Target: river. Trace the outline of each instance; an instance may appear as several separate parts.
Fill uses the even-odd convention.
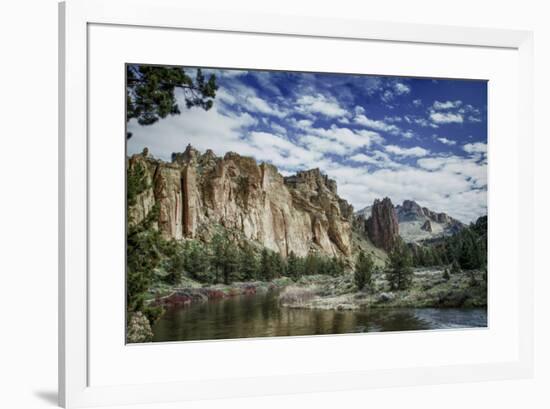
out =
[[[297,309],[279,307],[277,291],[268,291],[267,293],[229,298],[184,306],[169,308],[153,327],[154,341],[159,342],[244,338],[255,337],[289,336],[391,331],[421,330],[482,327],[487,327],[487,311],[484,309],[388,308],[348,311]]]

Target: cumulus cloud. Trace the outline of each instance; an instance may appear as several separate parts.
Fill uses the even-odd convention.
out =
[[[479,142],[475,142],[477,143],[470,143],[466,144],[463,146],[463,150],[468,153],[483,153],[481,154],[487,153],[487,144]]]
[[[444,110],[456,108],[460,107],[462,105],[462,101],[458,100],[441,102],[436,100],[431,107],[435,110]]]
[[[431,134],[429,130],[450,123],[469,122],[484,121],[480,109],[449,97],[430,103],[417,97],[413,83],[406,80],[374,78],[365,92],[366,98],[356,100],[359,88],[348,89],[351,79],[320,80],[313,74],[304,74],[301,80],[292,86],[283,77],[279,82],[270,73],[224,70],[215,72],[221,83],[213,108],[208,111],[196,108],[182,110],[181,115],[170,116],[150,126],[139,126],[134,119],[128,123],[128,130],[134,134],[128,141],[128,154],[140,152],[146,145],[152,155],[169,161],[173,151],[183,151],[189,142],[199,150],[212,149],[219,157],[230,151],[274,164],[282,175],[291,175],[297,171],[316,167],[337,181],[339,194],[358,209],[371,204],[375,198],[389,196],[395,205],[409,198],[436,211],[443,211],[467,223],[486,213],[487,175],[487,146],[473,130],[470,143],[463,145],[450,138]],[[458,145],[453,154],[439,154],[431,146],[439,143],[450,146]],[[371,112],[369,100],[379,104]],[[404,103],[399,105],[401,96],[407,96]],[[378,98],[387,99],[388,104],[382,104]]]
[[[395,135],[400,133],[400,128],[395,125],[387,123],[381,120],[375,120],[368,118],[364,113],[360,113],[365,111],[363,108],[359,107],[359,110],[356,109],[356,113],[357,112],[361,112],[355,116],[354,122],[358,124],[377,131],[381,131],[390,133]]]
[[[254,111],[278,117],[283,118],[287,115],[286,112],[281,111],[275,104],[270,104],[263,99],[256,96],[251,96],[246,99],[248,109]]]
[[[396,145],[388,145],[385,147],[385,151],[395,155],[409,157],[420,157],[428,155],[429,151],[421,147],[403,148]]]
[[[394,85],[394,88],[395,92],[399,95],[408,94],[412,91],[411,90],[410,86],[400,82],[396,82]]]
[[[321,114],[330,118],[346,116],[348,113],[336,100],[332,100],[321,94],[314,95],[304,95],[298,98],[296,102],[296,111],[307,115],[314,114]]]
[[[436,100],[429,110],[429,117],[433,123],[438,124],[463,123],[464,122],[481,122],[481,111],[470,104],[465,104],[460,100],[440,102]]]
[[[439,124],[459,123],[463,123],[463,117],[460,113],[444,112],[439,112],[432,111],[430,114],[430,118],[434,123]]]
[[[451,145],[449,146],[456,145],[456,141],[448,139],[449,138],[442,137],[438,137],[437,140],[442,143],[446,145]]]
[[[385,140],[376,132],[368,130],[354,130],[334,125],[328,128],[313,127],[311,126],[301,128],[305,132],[299,139],[306,144],[312,149],[321,149],[322,152],[330,153],[330,143],[335,147],[332,153],[341,155],[350,153],[360,148],[370,147],[374,143],[381,143]]]

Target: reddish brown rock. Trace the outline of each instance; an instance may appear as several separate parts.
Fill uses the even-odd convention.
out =
[[[378,198],[373,203],[371,215],[366,222],[366,228],[368,236],[374,245],[387,251],[391,251],[399,237],[399,231],[397,215],[394,207],[390,199],[386,197],[381,202]]]

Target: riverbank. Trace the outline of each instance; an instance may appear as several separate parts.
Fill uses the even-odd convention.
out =
[[[254,295],[258,293],[264,293],[270,290],[280,290],[292,284],[292,280],[286,277],[282,277],[268,282],[263,281],[237,282],[228,285],[220,284],[209,286],[204,286],[197,282],[192,280],[188,280],[183,283],[185,285],[156,287],[150,290],[150,297],[148,301],[151,305],[165,307],[184,306],[207,301],[246,295]]]
[[[282,307],[297,308],[335,310],[356,310],[366,308],[476,308],[487,307],[487,287],[483,272],[478,270],[451,274],[449,279],[445,279],[442,269],[415,269],[411,288],[404,291],[390,291],[388,283],[383,273],[374,274],[372,287],[365,291],[357,291],[353,279],[353,273],[338,277],[316,276],[304,277],[294,284],[285,288],[279,296]]]
[[[190,279],[177,286],[164,286],[151,289],[148,304],[165,307],[184,306],[195,303],[246,295],[253,295],[271,290],[280,290],[279,301],[282,307],[332,310],[354,310],[366,308],[476,308],[487,307],[487,287],[483,272],[478,270],[454,273],[446,280],[442,269],[434,268],[415,269],[411,287],[404,291],[391,291],[383,272],[374,273],[371,288],[364,291],[357,291],[352,272],[336,277],[321,275],[304,276],[295,282],[286,276],[270,281],[235,282],[228,285],[221,284],[206,286]]]

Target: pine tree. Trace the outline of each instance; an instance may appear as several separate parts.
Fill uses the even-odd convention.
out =
[[[386,276],[390,284],[390,288],[393,290],[406,290],[411,286],[413,277],[412,264],[410,252],[406,245],[403,243],[398,243],[389,255],[389,262],[386,268]]]
[[[372,283],[372,274],[374,267],[374,262],[370,254],[366,255],[362,249],[357,258],[355,267],[354,276],[354,280],[356,285],[359,290],[363,290],[366,286],[370,286]]]
[[[215,75],[211,75],[207,81],[201,69],[197,69],[195,79],[191,78],[182,67],[168,67],[144,65],[128,64],[126,70],[126,114],[127,122],[134,117],[140,125],[150,125],[169,115],[176,115],[181,113],[175,93],[176,89],[182,92],[186,107],[190,108],[196,106],[208,111],[212,106],[218,87]],[[126,137],[132,137],[129,132]]]
[[[273,276],[274,278],[278,278],[286,274],[286,265],[280,253],[276,252],[272,252],[271,257],[271,262],[273,269]]]
[[[287,263],[287,272],[288,276],[294,280],[297,280],[301,275],[301,273],[299,264],[299,259],[292,250],[288,256]]]
[[[251,245],[245,244],[244,248],[240,253],[240,257],[239,268],[242,274],[243,279],[250,281],[258,279],[259,269],[258,260],[254,251]]]
[[[240,252],[238,247],[229,240],[223,248],[223,266],[222,268],[224,280],[224,284],[230,284],[231,282],[238,281],[242,279],[239,269]]]
[[[274,270],[272,262],[272,258],[268,249],[264,248],[261,253],[260,266],[260,273],[262,280],[269,281],[274,278]]]

